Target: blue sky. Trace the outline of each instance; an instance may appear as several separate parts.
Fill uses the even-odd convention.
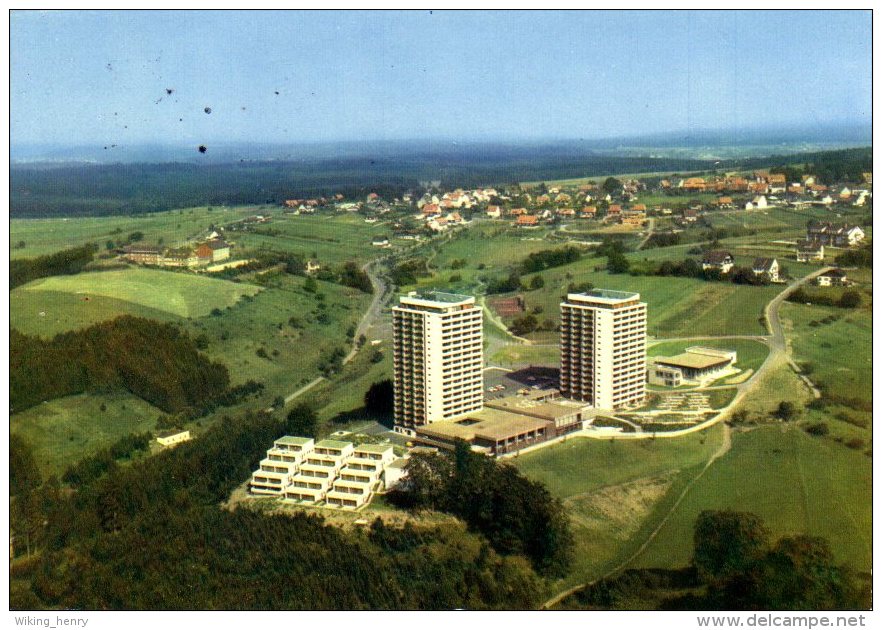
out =
[[[226,141],[301,142],[427,138],[489,140],[592,138],[670,131],[871,121],[871,17],[868,11],[693,12],[689,11],[631,12],[70,12],[13,12],[11,19],[11,144],[49,142],[67,144],[193,143]]]

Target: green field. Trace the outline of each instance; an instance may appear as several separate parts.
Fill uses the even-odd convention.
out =
[[[730,452],[715,462],[692,488],[654,540],[632,565],[644,567],[675,567],[687,565],[691,557],[693,524],[700,511],[706,509],[728,509],[753,512],[762,518],[775,537],[803,533],[828,538],[838,561],[848,563],[860,570],[871,569],[872,516],[871,505],[872,462],[868,457],[829,440],[815,438],[792,426],[781,427],[771,426],[736,435]]]
[[[55,276],[34,281],[12,292],[12,299],[20,299],[26,302],[30,311],[45,311],[48,318],[54,318],[53,311],[70,305],[69,299],[62,300],[62,305],[56,302],[56,294],[68,294],[84,298],[104,297],[171,314],[180,317],[198,317],[206,315],[216,308],[225,308],[234,304],[244,296],[253,296],[261,289],[257,286],[210,278],[189,273],[182,273],[133,267],[127,269],[85,273],[67,276]],[[114,306],[103,301],[102,306],[109,307]]]
[[[392,228],[388,221],[366,224],[363,216],[353,213],[343,214],[281,215],[275,217],[273,222],[256,228],[259,232],[231,232],[228,236],[240,251],[265,249],[299,254],[306,258],[316,258],[322,265],[337,264],[351,260],[362,263],[390,252],[371,245],[373,236],[392,236]]]
[[[650,345],[647,349],[647,357],[664,356],[672,356],[684,352],[686,348],[693,346],[701,346],[713,348],[733,350],[737,351],[736,367],[745,370],[757,370],[765,360],[769,352],[768,348],[764,343],[747,339],[725,339],[723,340],[705,340],[666,342]]]
[[[119,245],[133,232],[143,232],[143,243],[156,244],[161,238],[168,247],[182,244],[187,238],[205,230],[212,224],[223,224],[256,213],[268,214],[268,210],[253,206],[243,206],[228,208],[215,207],[211,212],[207,207],[188,208],[157,213],[128,216],[89,217],[41,219],[10,219],[10,241],[13,245],[10,252],[12,258],[34,257],[93,242],[103,251],[108,239]],[[21,241],[25,241],[25,248],[14,247]]]
[[[668,501],[672,493],[691,479],[722,443],[722,427],[716,426],[704,432],[674,439],[634,440],[594,440],[586,438],[576,438],[509,460],[525,475],[546,485],[553,495],[563,499],[572,520],[575,539],[575,564],[564,582],[568,584],[596,578],[635,551],[642,541],[645,530],[659,518],[657,513]]]
[[[160,321],[179,321],[180,317],[166,311],[111,297],[97,296],[84,296],[76,293],[53,291],[29,291],[25,288],[18,288],[10,292],[10,320],[12,327],[23,333],[47,338],[51,338],[60,333],[87,327],[123,315],[139,316]]]
[[[59,476],[72,464],[98,449],[109,445],[124,435],[152,431],[158,417],[163,413],[137,397],[125,393],[98,395],[76,395],[50,401],[10,416],[10,431],[22,436],[33,448],[37,463],[44,477],[54,474]],[[101,410],[102,403],[106,409]]]
[[[529,365],[538,365],[559,364],[560,356],[558,345],[523,345],[513,344],[500,349],[489,357],[489,363],[506,367]]]

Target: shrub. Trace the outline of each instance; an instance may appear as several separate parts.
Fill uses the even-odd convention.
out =
[[[820,437],[825,436],[829,434],[829,428],[827,424],[822,422],[812,424],[805,427],[805,431],[811,435]]]

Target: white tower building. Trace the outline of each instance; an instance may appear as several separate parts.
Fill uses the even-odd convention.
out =
[[[587,402],[599,409],[618,409],[642,404],[645,397],[646,365],[646,328],[647,304],[640,301],[639,293],[598,289],[583,293],[570,293],[561,305],[561,331],[560,344],[561,360],[560,387],[563,397]]]
[[[394,396],[394,416],[396,428],[402,430],[440,420],[448,420],[483,408],[483,359],[482,310],[476,306],[474,297],[433,291],[411,293],[400,297],[400,302],[393,310]]]

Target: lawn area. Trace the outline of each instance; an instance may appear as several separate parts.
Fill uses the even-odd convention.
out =
[[[871,504],[872,463],[869,457],[827,439],[814,438],[791,425],[765,427],[735,435],[732,450],[713,464],[691,489],[659,534],[631,566],[638,567],[678,567],[688,564],[692,551],[692,535],[694,522],[700,511],[707,509],[729,509],[752,512],[763,518],[775,537],[802,533],[825,537],[830,543],[837,561],[850,563],[857,570],[871,570],[872,517]]]
[[[23,333],[47,338],[51,338],[60,333],[80,329],[115,318],[121,315],[132,315],[162,321],[179,321],[180,317],[167,311],[148,307],[132,302],[111,297],[93,295],[86,297],[77,293],[39,290],[30,291],[25,288],[17,288],[10,292],[10,320],[12,327]]]
[[[688,347],[701,346],[719,349],[735,350],[737,352],[736,367],[745,370],[751,370],[756,371],[762,364],[768,355],[769,351],[768,347],[762,342],[744,339],[727,339],[723,340],[706,340],[663,342],[650,345],[647,349],[647,357],[664,356],[672,356],[684,352]]]
[[[722,439],[722,427],[712,427],[708,431],[675,439],[634,440],[594,440],[586,438],[576,438],[509,460],[525,475],[546,485],[552,494],[562,499],[571,517],[575,539],[575,559],[573,568],[559,586],[563,586],[597,578],[638,548],[659,517],[659,511],[719,447]]]
[[[234,304],[244,296],[253,296],[261,290],[257,286],[206,277],[184,272],[175,272],[133,267],[128,269],[83,273],[66,276],[54,276],[37,280],[12,291],[11,300],[20,299],[24,301],[31,312],[44,310],[47,318],[57,321],[58,315],[53,311],[71,305],[67,298],[59,305],[57,294],[69,294],[74,296],[111,298],[115,301],[129,302],[137,306],[164,312],[180,317],[198,317],[206,315],[216,308],[225,308]],[[115,305],[104,301],[96,305],[111,308]],[[118,315],[112,310],[106,310],[107,316],[112,317]]]
[[[489,357],[490,364],[508,367],[530,365],[558,365],[560,360],[559,349],[557,345],[516,345],[512,344],[499,350]]]
[[[166,245],[173,246],[180,244],[189,237],[206,229],[212,224],[221,224],[257,213],[268,214],[266,209],[253,206],[238,206],[229,208],[214,207],[210,212],[207,207],[188,208],[156,213],[127,216],[87,217],[40,219],[13,219],[9,220],[10,232],[10,243],[25,242],[25,248],[12,247],[10,253],[11,258],[23,258],[39,256],[93,242],[103,251],[108,240],[118,243],[124,242],[132,232],[143,232],[143,243],[156,244],[161,238]]]
[[[121,393],[100,395],[76,395],[53,400],[10,416],[10,431],[21,436],[33,447],[37,463],[44,477],[53,474],[60,476],[70,465],[98,449],[109,445],[124,435],[152,431],[161,411],[131,394]],[[101,410],[102,403],[106,409]]]

